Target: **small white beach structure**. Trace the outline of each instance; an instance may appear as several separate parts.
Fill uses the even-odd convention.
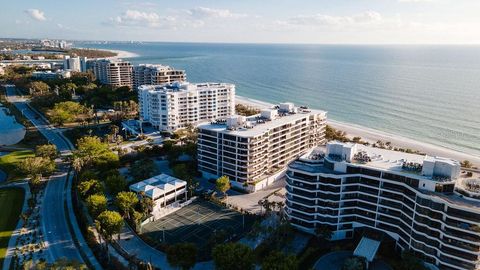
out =
[[[158,212],[159,210],[173,204],[186,201],[187,197],[187,185],[186,181],[184,181],[166,174],[161,174],[150,178],[131,185],[130,186],[130,190],[138,194],[144,193],[147,197],[151,198],[154,203],[154,205],[152,213]]]
[[[0,146],[6,146],[15,144],[19,142],[24,138],[26,131],[25,127],[16,121],[15,117],[12,115],[10,115],[8,108],[4,107],[0,104]]]

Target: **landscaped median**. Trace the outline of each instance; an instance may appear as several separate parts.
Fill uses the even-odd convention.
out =
[[[0,267],[2,267],[4,258],[8,247],[8,243],[13,230],[15,230],[20,215],[22,210],[24,199],[24,190],[20,188],[5,188],[0,190],[0,205],[2,210],[2,214],[0,216]]]
[[[11,181],[20,179],[25,176],[18,172],[17,167],[23,159],[28,158],[34,157],[35,155],[33,151],[29,150],[21,150],[23,151],[19,151],[11,152],[11,153],[0,157],[0,170],[1,170],[7,174],[7,181]]]

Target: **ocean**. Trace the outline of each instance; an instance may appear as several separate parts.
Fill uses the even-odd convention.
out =
[[[421,141],[480,156],[480,46],[392,45],[289,45],[237,44],[161,43],[111,43],[105,44],[79,43],[75,46],[130,51],[140,56],[128,60],[135,64],[144,63],[164,64],[186,70],[188,80],[193,82],[217,81],[235,83],[238,95],[272,103],[288,101],[318,109],[326,110],[330,119],[367,127]]]

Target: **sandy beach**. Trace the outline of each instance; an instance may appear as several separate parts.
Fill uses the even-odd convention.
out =
[[[329,119],[327,121],[329,125],[338,130],[345,131],[350,138],[357,137],[361,137],[363,141],[373,143],[379,140],[386,142],[391,142],[392,146],[399,148],[417,150],[432,156],[439,156],[451,158],[462,161],[464,160],[468,160],[476,166],[480,166],[480,157],[475,155],[470,154],[427,143],[418,141],[400,136],[360,126],[336,121]],[[272,107],[274,104],[236,95],[236,104],[242,104],[261,109],[264,108]]]
[[[104,50],[112,52],[117,53],[117,55],[112,57],[108,57],[108,59],[124,59],[137,57],[139,56],[138,54],[126,51],[119,50],[106,49]]]
[[[135,53],[127,51],[120,50],[106,49],[87,48],[78,47],[78,49],[97,50],[105,51],[109,51],[118,54],[115,56],[105,58],[107,59],[124,59],[138,57],[139,55]]]

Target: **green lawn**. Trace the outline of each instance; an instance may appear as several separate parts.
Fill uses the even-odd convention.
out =
[[[13,231],[16,227],[23,206],[24,196],[24,190],[19,188],[6,188],[4,189],[0,189],[0,212],[1,210],[0,219],[0,267],[4,266],[3,265],[3,260],[8,246],[8,242]]]
[[[34,157],[34,152],[30,150],[24,150],[22,151],[16,151],[6,155],[0,157],[0,169],[6,173],[7,175],[7,180],[9,181],[13,180],[17,180],[25,176],[16,170],[16,165],[24,159],[30,157]],[[0,203],[0,207],[3,206]]]

